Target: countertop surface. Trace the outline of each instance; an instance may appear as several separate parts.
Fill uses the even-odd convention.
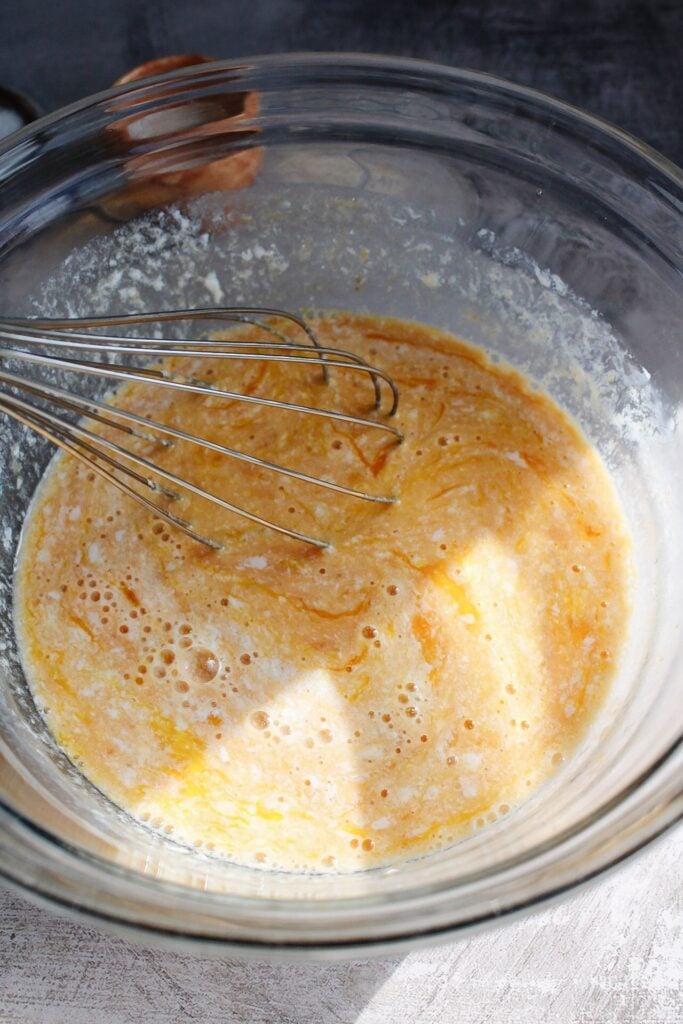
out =
[[[519,1024],[680,1024],[683,1014],[683,831],[678,829],[617,870],[559,904],[458,942],[400,957],[332,965],[266,964],[194,957],[140,947],[49,914],[11,892],[0,890],[0,1023],[7,1024],[269,1024]]]
[[[191,1021],[213,1024],[386,1024],[399,1019],[420,1024],[678,1024],[683,1016],[683,830],[678,830],[591,887],[550,908],[456,943],[389,959],[332,965],[265,965],[194,957],[139,947],[36,908],[15,892],[0,888],[0,1022],[10,1024],[184,1024]],[[201,52],[223,57],[291,50],[351,50],[421,57],[487,71],[537,88],[589,110],[625,128],[679,164],[683,163],[683,78],[680,71],[683,15],[681,0],[575,0],[528,4],[497,0],[421,0],[419,4],[373,0],[268,0],[203,0],[195,6],[169,0],[58,0],[2,0],[0,15],[0,84],[27,92],[46,111],[105,87],[130,66],[166,53]]]

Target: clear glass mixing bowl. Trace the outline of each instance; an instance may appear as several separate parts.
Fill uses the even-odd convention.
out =
[[[539,94],[482,75],[416,62],[353,56],[285,56],[203,65],[102,94],[42,120],[9,140],[0,151],[0,313],[69,314],[223,303],[351,309],[423,320],[480,343],[530,374],[574,414],[612,469],[635,537],[638,581],[631,641],[607,706],[574,758],[518,811],[448,850],[394,866],[350,875],[306,876],[246,869],[186,849],[137,825],[91,786],[58,750],[33,706],[18,657],[12,617],[12,567],[28,502],[52,453],[48,444],[3,420],[0,439],[0,872],[41,899],[142,936],[176,938],[188,946],[273,955],[338,955],[430,940],[531,907],[615,864],[671,825],[683,810],[683,651],[683,458],[679,414],[683,396],[682,173],[621,131]]]

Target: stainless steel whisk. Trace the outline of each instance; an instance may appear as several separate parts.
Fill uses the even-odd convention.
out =
[[[50,353],[47,348],[159,359],[163,357],[254,360],[317,365],[327,383],[330,369],[366,374],[374,391],[374,412],[381,412],[386,387],[390,396],[386,416],[394,416],[398,405],[398,390],[391,377],[351,352],[321,345],[311,326],[302,318],[282,309],[214,307],[115,316],[72,319],[1,319],[0,328],[0,410],[70,453],[155,514],[194,539],[216,549],[222,546],[213,539],[199,534],[191,524],[146,496],[135,485],[173,500],[179,498],[178,489],[185,489],[258,524],[322,549],[329,543],[261,517],[170,472],[146,458],[85,426],[82,419],[117,429],[121,433],[167,446],[178,441],[188,442],[285,476],[369,502],[392,504],[393,496],[371,494],[227,447],[114,406],[8,369],[8,360],[46,370],[67,371],[103,378],[122,384],[131,381],[318,416],[388,432],[398,442],[403,438],[399,430],[384,419],[372,419],[338,411],[224,390],[215,385],[154,368],[87,360]],[[258,340],[177,340],[98,333],[107,328],[194,321],[225,321],[259,326],[266,337]],[[272,321],[284,321],[303,334],[304,341],[295,341]],[[76,423],[65,419],[54,410],[65,410],[80,417]],[[26,401],[26,396],[43,401],[43,406]]]

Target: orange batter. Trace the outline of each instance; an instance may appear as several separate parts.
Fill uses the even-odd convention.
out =
[[[243,863],[299,870],[349,870],[431,851],[508,812],[551,774],[585,732],[613,677],[628,618],[630,559],[627,532],[611,481],[597,454],[557,406],[516,373],[440,331],[391,319],[338,315],[315,324],[323,343],[356,351],[393,375],[402,393],[396,424],[406,436],[396,448],[388,435],[323,420],[137,385],[118,392],[117,403],[226,444],[373,492],[401,496],[396,506],[375,506],[292,482],[181,443],[166,449],[136,441],[141,452],[238,504],[333,543],[322,552],[244,521],[187,495],[172,510],[225,545],[213,552],[152,516],[73,459],[59,458],[47,476],[28,520],[17,576],[17,617],[29,679],[58,744],[115,803],[182,842],[206,847]],[[354,373],[334,372],[326,389],[318,371],[275,364],[213,361],[193,369],[225,387],[366,414],[372,389]]]

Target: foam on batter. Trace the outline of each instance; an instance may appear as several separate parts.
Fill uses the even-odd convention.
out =
[[[116,403],[224,444],[365,490],[400,495],[398,504],[385,508],[322,491],[181,443],[165,448],[135,439],[134,447],[166,468],[258,513],[333,543],[323,552],[246,522],[187,494],[172,509],[224,545],[212,552],[146,512],[83,466],[60,456],[47,474],[27,522],[17,573],[17,612],[23,656],[35,697],[58,743],[95,785],[131,814],[179,840],[250,865],[310,871],[352,870],[435,850],[508,813],[551,774],[584,735],[612,680],[627,626],[631,572],[629,539],[612,483],[596,452],[562,411],[520,375],[440,331],[395,320],[339,314],[316,323],[322,343],[354,351],[391,373],[402,392],[396,424],[406,436],[398,448],[387,435],[346,424],[132,384],[117,393]],[[250,361],[183,362],[168,368],[237,390],[367,415],[372,393],[366,380],[341,371],[324,387],[318,371]]]

